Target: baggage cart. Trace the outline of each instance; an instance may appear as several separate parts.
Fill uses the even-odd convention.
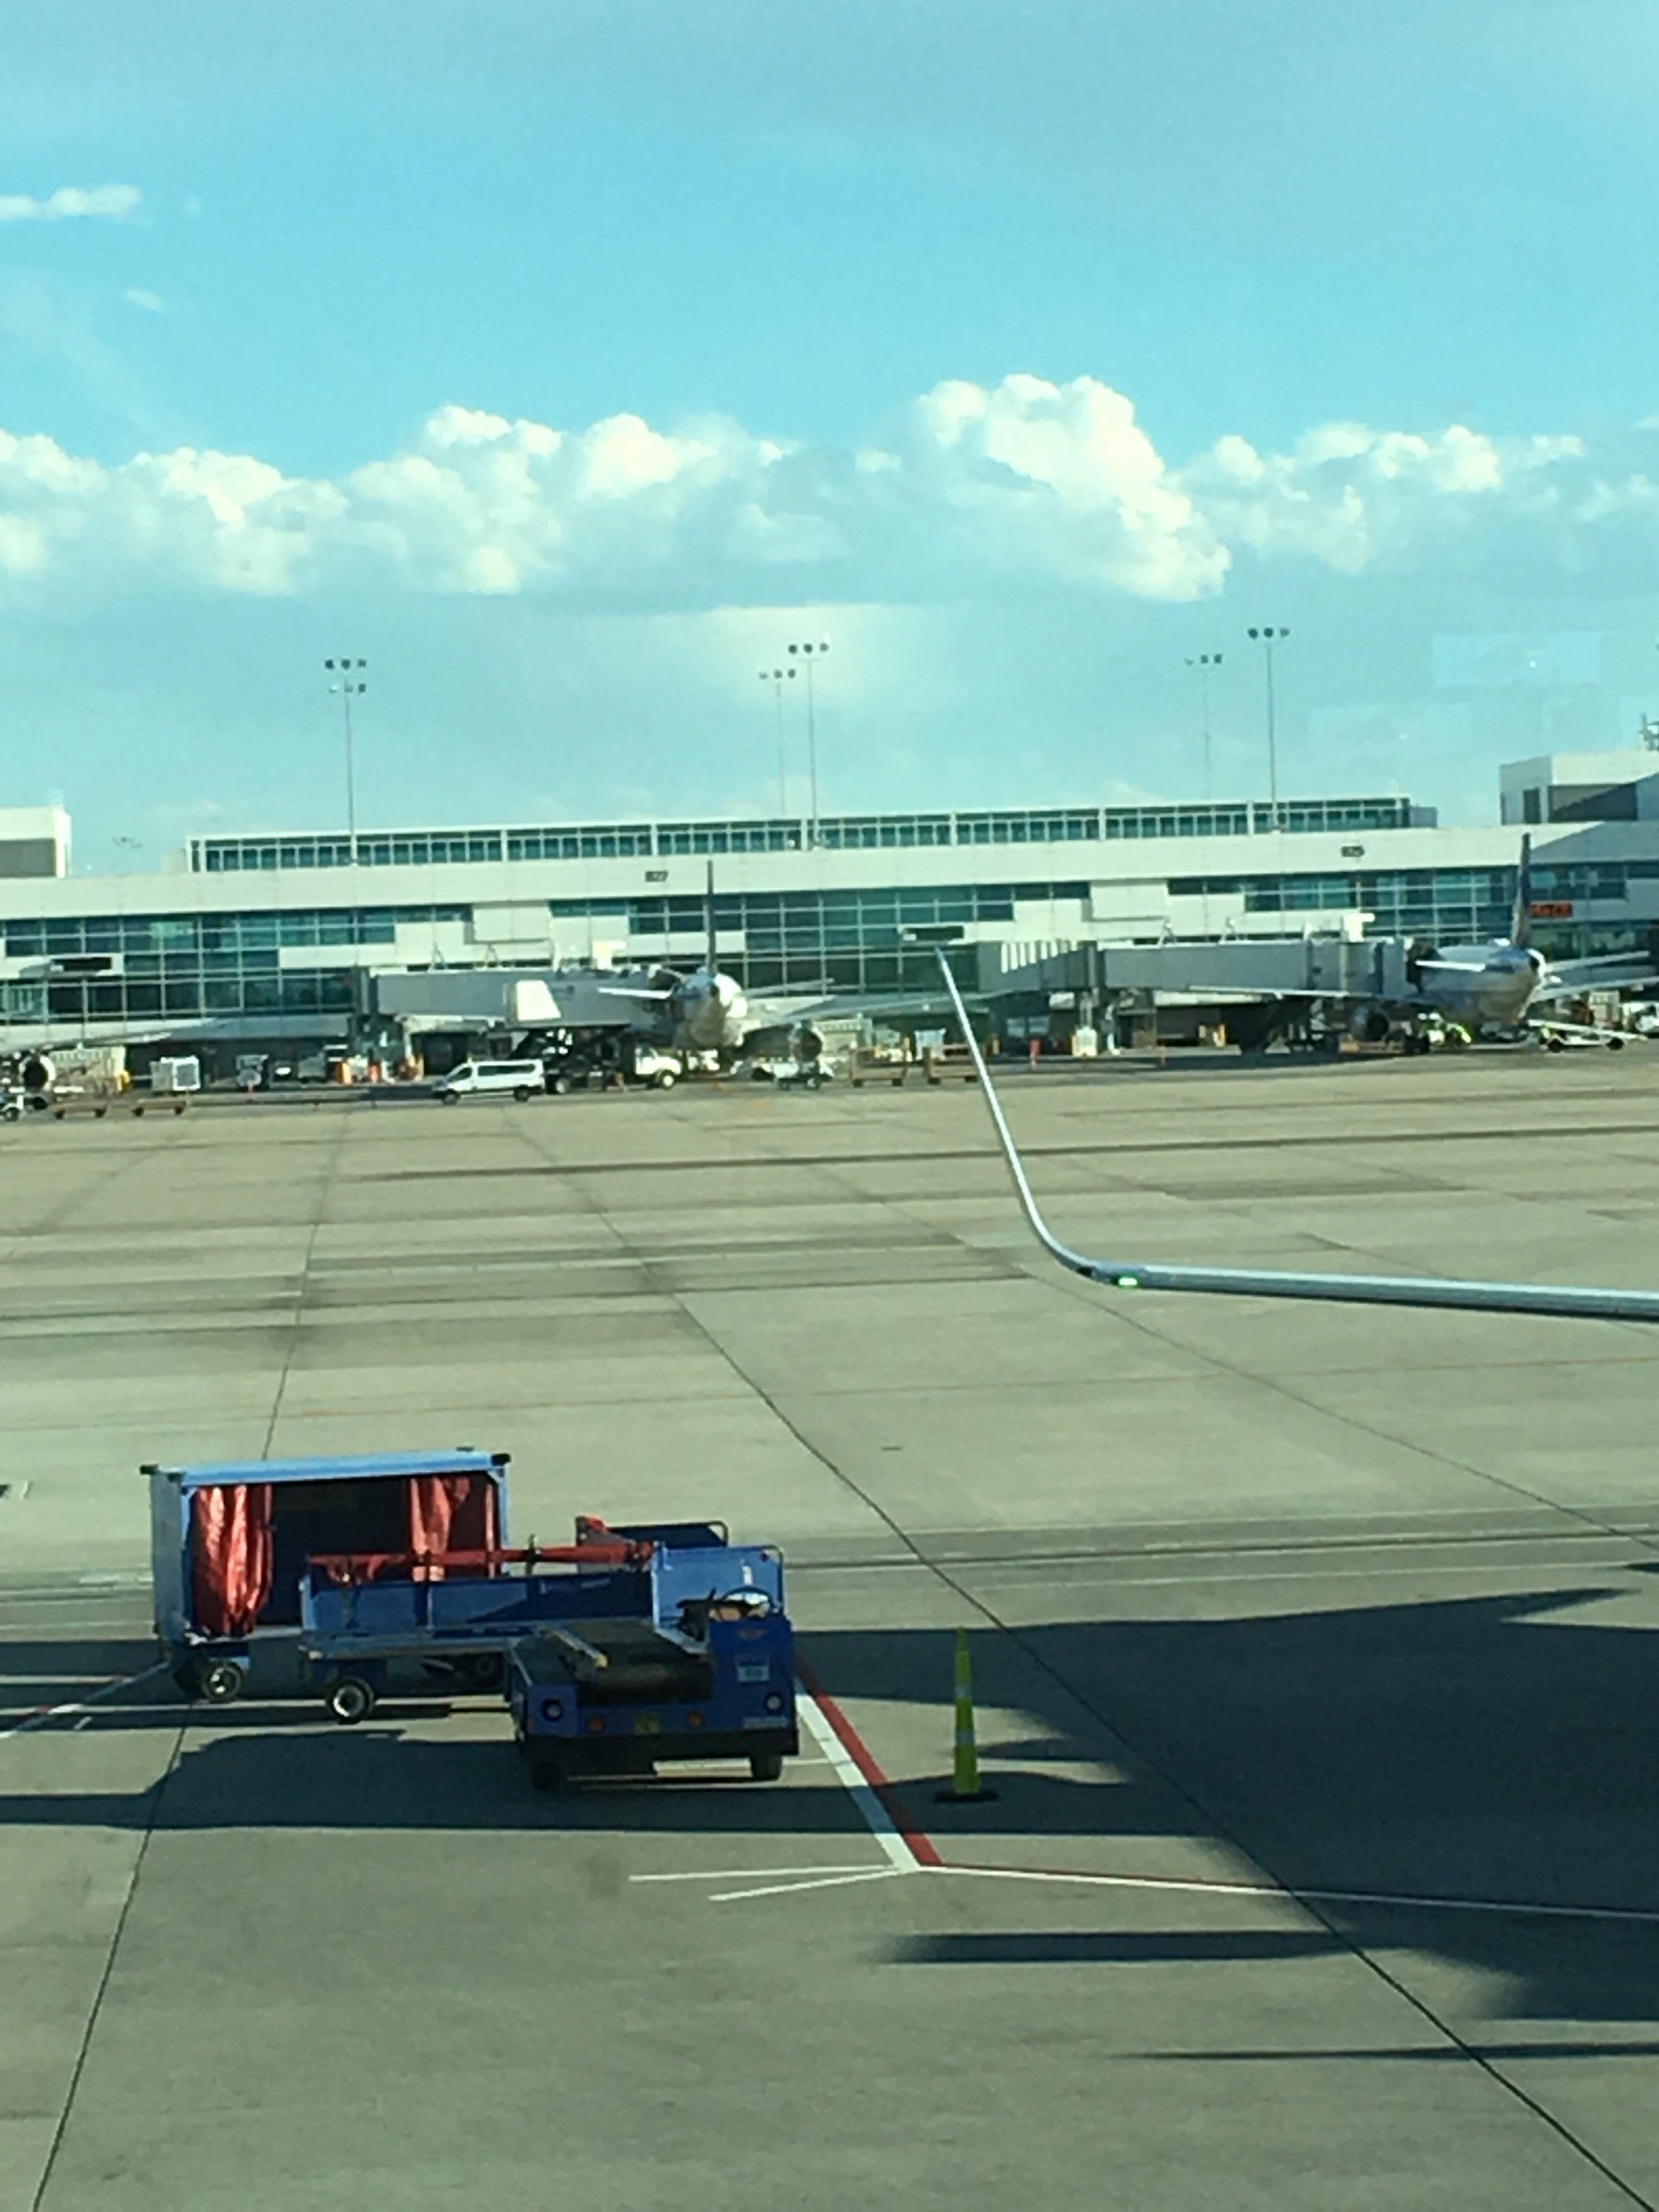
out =
[[[143,1468],[149,1489],[155,1632],[175,1681],[185,1696],[224,1704],[241,1694],[255,1644],[287,1644],[297,1655],[307,1563],[315,1553],[350,1550],[441,1553],[457,1545],[493,1549],[507,1542],[507,1454],[464,1449]]]

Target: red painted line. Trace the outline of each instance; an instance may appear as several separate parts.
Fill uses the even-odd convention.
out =
[[[856,1729],[833,1698],[822,1688],[811,1669],[797,1656],[797,1671],[835,1734],[885,1810],[919,1866],[939,1868],[944,1863],[932,1838],[918,1826],[902,1796],[885,1774]]]

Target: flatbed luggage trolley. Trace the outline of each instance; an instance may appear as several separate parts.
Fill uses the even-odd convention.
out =
[[[352,1552],[433,1557],[462,1547],[493,1550],[506,1543],[507,1454],[462,1450],[143,1468],[149,1488],[155,1633],[179,1688],[187,1696],[227,1704],[242,1692],[255,1645],[286,1644],[297,1656],[301,1644],[302,1591],[314,1553]]]
[[[366,1718],[386,1688],[389,1672],[403,1662],[457,1675],[475,1689],[501,1689],[509,1652],[529,1632],[582,1604],[580,1594],[593,1574],[635,1564],[642,1547],[587,1521],[571,1546],[414,1552],[318,1553],[307,1560],[301,1593],[300,1650],[312,1680],[323,1683],[325,1706],[337,1721],[349,1725]]]
[[[585,1776],[650,1774],[661,1762],[742,1759],[757,1781],[777,1780],[786,1758],[798,1752],[792,1628],[785,1610],[782,1557],[772,1547],[732,1545],[717,1523],[656,1524],[611,1528],[579,1522],[578,1537],[622,1547],[624,1556],[611,1567],[571,1577],[560,1607],[512,1648],[506,1685],[515,1740],[536,1788],[553,1789]]]

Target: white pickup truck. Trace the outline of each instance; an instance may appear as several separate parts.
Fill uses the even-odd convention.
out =
[[[672,1088],[681,1078],[685,1071],[681,1056],[665,1050],[647,1046],[636,1046],[632,1055],[631,1078],[634,1081],[662,1090]]]

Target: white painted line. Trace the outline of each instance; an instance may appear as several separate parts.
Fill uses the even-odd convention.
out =
[[[762,1887],[712,1893],[710,1902],[737,1901],[888,1881],[920,1869],[913,1865],[909,1867],[890,1866],[836,1876],[830,1879],[786,1882]]]
[[[123,1689],[138,1685],[165,1671],[165,1662],[158,1662],[129,1677],[114,1679],[88,1692],[84,1698],[36,1711],[15,1725],[0,1731],[0,1741],[14,1738],[40,1728],[52,1719],[85,1712],[88,1707],[110,1697]]]
[[[1659,1925],[1659,1910],[1442,1897],[1431,1895],[1285,1887],[1279,1885],[966,1866],[947,1864],[933,1871],[969,1878],[1080,1885],[1186,1894],[1256,1898],[1285,1903],[1364,1905],[1426,1911],[1594,1921],[1636,1925]]]
[[[854,1868],[842,1864],[714,1869],[635,1874],[628,1877],[632,1884],[673,1883],[713,1880],[767,1879],[775,1877],[840,1875],[885,1870]]]
[[[1580,1554],[1561,1560],[1478,1563],[1454,1562],[1407,1565],[1336,1565],[1317,1561],[1298,1571],[1241,1569],[1194,1575],[1109,1577],[1110,1589],[1185,1588],[1190,1586],[1224,1586],[1236,1583],[1305,1582],[1346,1578],[1412,1580],[1437,1577],[1496,1576],[1510,1581],[1544,1573],[1565,1571],[1606,1576],[1632,1575],[1638,1570],[1627,1558],[1616,1560],[1587,1560]],[[1097,1579],[1079,1572],[1069,1579],[1077,1581]]]
[[[899,1832],[875,1791],[868,1784],[814,1698],[803,1692],[798,1695],[798,1709],[840,1782],[848,1792],[872,1835],[895,1869],[907,1873],[919,1870],[919,1863],[904,1838]]]

